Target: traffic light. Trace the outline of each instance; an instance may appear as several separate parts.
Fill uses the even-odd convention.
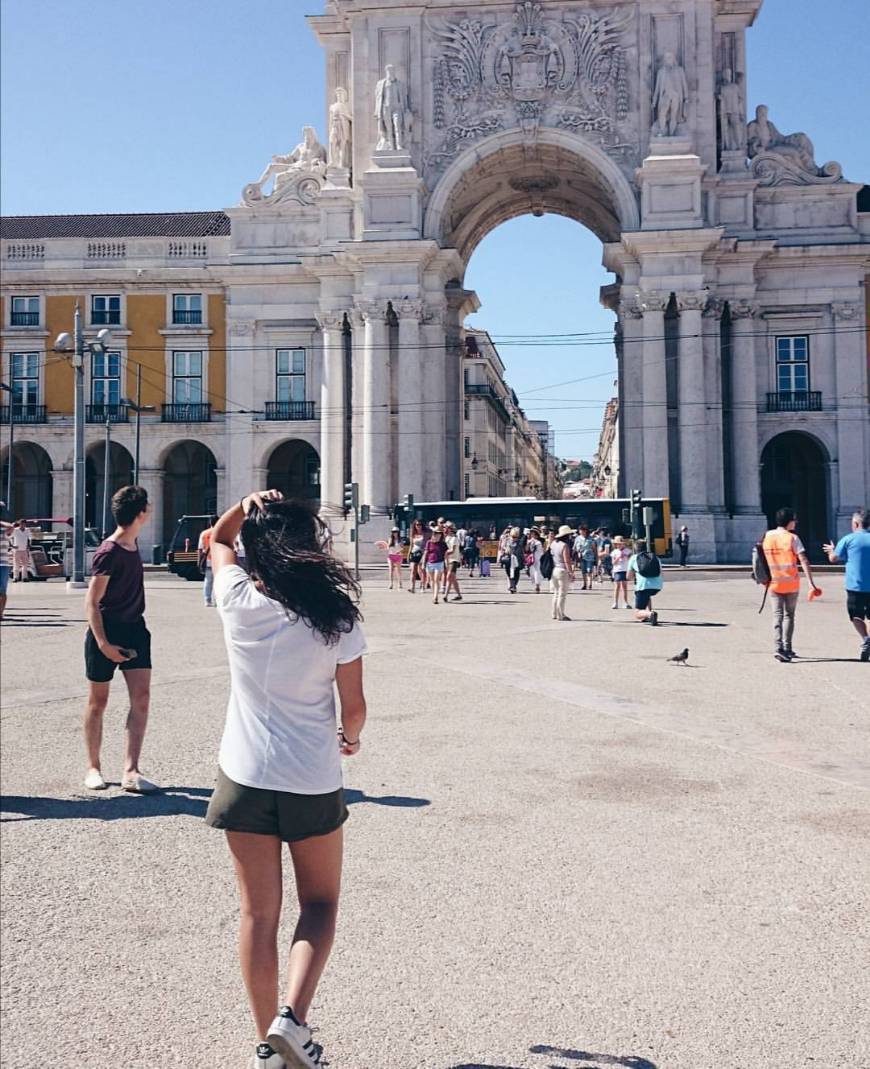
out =
[[[642,507],[642,491],[639,489],[631,490],[631,505],[633,509],[638,510]]]
[[[367,503],[360,506],[359,521],[360,525],[367,524],[370,520],[370,507]]]
[[[408,513],[413,513],[414,505],[414,496],[409,493],[405,495],[404,502],[404,507]]]
[[[359,486],[357,482],[344,483],[344,508],[348,511],[354,511],[358,508],[359,502]]]

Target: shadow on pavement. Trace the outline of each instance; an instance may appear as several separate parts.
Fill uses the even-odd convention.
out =
[[[391,807],[398,807],[417,808],[427,806],[431,804],[429,799],[400,796],[373,796],[367,795],[362,791],[354,789],[345,789],[344,794],[346,804],[350,805],[362,803],[369,803]]]
[[[657,1069],[657,1065],[648,1059],[639,1056],[610,1054],[555,1047],[544,1045],[529,1047],[530,1053],[547,1055],[573,1061],[582,1061],[587,1064],[577,1069],[629,1069]],[[518,1069],[518,1067],[485,1063],[464,1063],[460,1065],[451,1066],[450,1069]],[[560,1069],[560,1066],[552,1065],[549,1069]]]
[[[126,793],[97,797],[58,798],[31,796],[0,796],[0,810],[5,814],[18,814],[18,817],[2,815],[0,822],[10,822],[23,819],[28,820],[87,819],[107,821],[175,815],[205,816],[208,798],[212,795],[212,788],[167,787],[157,794],[145,796]]]

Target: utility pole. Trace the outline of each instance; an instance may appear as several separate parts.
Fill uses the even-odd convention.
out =
[[[101,523],[102,539],[108,538],[108,519],[109,497],[110,467],[111,423],[110,408],[106,405],[104,460],[104,479]]]
[[[139,485],[141,426],[141,412],[155,412],[155,405],[141,405],[141,362],[138,366],[137,379],[137,398],[136,403],[127,398],[122,398],[120,403],[128,408],[132,408],[136,415],[135,440],[134,475],[133,479],[134,485]]]
[[[14,522],[14,514],[12,496],[14,487],[13,476],[14,418],[14,395],[12,386],[5,383],[0,383],[0,389],[9,392],[9,421],[10,425],[9,440],[6,497],[6,508],[10,517],[10,521]]]
[[[355,482],[344,483],[344,507],[347,512],[353,512],[354,525],[351,534],[354,545],[354,576],[359,581],[359,529],[360,525],[359,504],[359,484]]]

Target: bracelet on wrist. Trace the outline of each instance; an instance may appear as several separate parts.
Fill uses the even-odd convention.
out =
[[[337,732],[338,735],[343,744],[350,746],[354,746],[359,744],[359,738],[356,740],[352,740],[348,739],[343,730],[339,729]]]

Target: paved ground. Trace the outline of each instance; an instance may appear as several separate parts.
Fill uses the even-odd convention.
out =
[[[546,595],[507,595],[501,578],[472,582],[462,604],[436,606],[368,577],[364,604],[372,652],[366,666],[370,716],[363,753],[346,766],[352,809],[340,936],[312,1014],[334,1069],[865,1069],[870,1066],[870,988],[867,971],[870,816],[870,668],[859,664],[837,576],[825,576],[822,602],[800,605],[795,647],[806,659],[782,666],[770,656],[769,617],[757,617],[758,593],[743,576],[690,574],[669,582],[660,600],[663,624],[655,631],[610,608],[606,590],[570,595],[571,623],[551,623]],[[235,958],[236,899],[222,837],[201,822],[213,781],[227,682],[218,617],[200,606],[198,586],[159,575],[148,579],[148,618],[154,635],[154,708],[144,767],[168,788],[161,797],[90,796],[81,788],[82,602],[56,584],[13,586],[3,640],[3,1067],[50,1063],[56,1069],[243,1067],[250,1052],[250,1023]],[[118,688],[108,718],[105,771],[118,781],[124,702]],[[666,664],[666,658],[688,645],[692,669]]]

